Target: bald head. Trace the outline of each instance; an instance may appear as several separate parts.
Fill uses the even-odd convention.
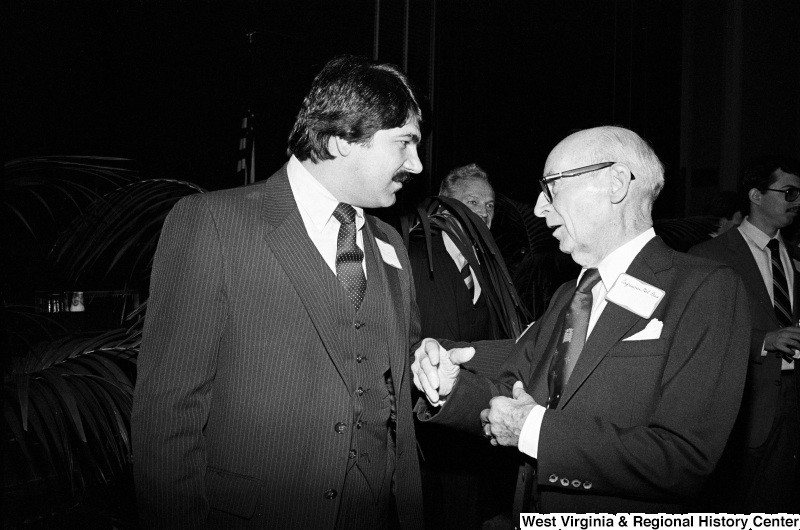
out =
[[[552,204],[542,192],[535,208],[536,214],[546,219],[548,226],[554,228],[554,235],[560,242],[561,250],[571,254],[574,260],[584,266],[594,266],[612,251],[652,226],[652,205],[664,185],[663,165],[645,140],[632,131],[618,127],[607,126],[579,131],[568,136],[553,149],[547,159],[543,175],[553,177],[546,182],[552,197]]]

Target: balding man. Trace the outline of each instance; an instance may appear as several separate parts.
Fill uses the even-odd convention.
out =
[[[535,211],[553,230],[562,250],[584,268],[577,282],[565,283],[554,296],[547,313],[518,339],[498,378],[489,380],[460,367],[468,358],[504,345],[490,341],[450,350],[427,338],[415,353],[414,382],[427,396],[417,407],[419,419],[454,426],[489,437],[493,445],[516,446],[529,460],[523,488],[530,503],[522,511],[561,512],[686,512],[719,459],[737,413],[745,377],[749,336],[747,295],[739,277],[728,267],[678,253],[668,248],[652,230],[651,208],[663,185],[663,166],[649,145],[632,131],[616,127],[602,127],[573,133],[556,146],[547,158]]]

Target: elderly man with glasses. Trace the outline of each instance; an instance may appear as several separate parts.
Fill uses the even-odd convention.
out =
[[[510,346],[509,357],[497,379],[485,379],[459,366],[478,352],[509,348],[508,343],[488,341],[465,346],[425,339],[415,353],[414,378],[427,397],[416,405],[419,419],[462,428],[487,437],[492,445],[516,446],[526,461],[518,485],[519,510],[525,512],[685,512],[699,507],[694,502],[721,455],[736,416],[745,378],[749,337],[747,295],[740,279],[731,268],[672,251],[653,233],[651,208],[663,185],[663,166],[649,145],[632,131],[617,127],[602,127],[573,133],[556,146],[547,159],[535,211],[552,228],[562,250],[584,268],[577,282],[567,282],[554,296],[548,311]]]
[[[690,253],[730,265],[741,275],[747,286],[751,316],[751,332],[749,373],[737,425],[719,473],[720,479],[725,485],[718,511],[764,512],[768,513],[795,512],[800,505],[800,420],[800,383],[796,361],[800,347],[800,285],[798,269],[800,250],[785,240],[781,231],[793,222],[800,207],[800,167],[795,161],[768,156],[751,164],[740,183],[740,192],[748,197],[749,214],[738,227],[691,249]]]

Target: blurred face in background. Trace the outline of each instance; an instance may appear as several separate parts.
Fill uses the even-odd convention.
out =
[[[493,188],[488,182],[479,179],[469,178],[458,182],[453,187],[453,191],[451,198],[455,199],[465,204],[470,210],[483,219],[490,229],[495,212],[495,194]]]

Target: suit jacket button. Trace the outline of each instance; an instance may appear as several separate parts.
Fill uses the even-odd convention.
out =
[[[581,481],[577,479],[574,479],[571,483],[571,485],[575,488],[577,488],[581,486]]]
[[[568,478],[564,477],[560,479],[560,484],[565,487],[570,485],[570,482]]]
[[[361,328],[365,325],[364,322],[359,321],[355,321],[357,322],[354,322],[354,326],[357,330]]]
[[[356,457],[357,456],[357,452],[355,449],[351,449],[349,452],[349,458],[352,459]]]
[[[364,359],[365,358],[361,355],[357,355],[356,358],[357,363],[361,363]]]
[[[336,433],[341,434],[345,433],[347,428],[347,427],[344,423],[338,422],[340,423],[336,423],[334,428],[335,428]]]
[[[592,482],[588,481],[584,481],[586,482],[583,482],[583,488],[588,490],[592,488]]]
[[[556,483],[557,482],[559,477],[555,474],[551,474],[548,478],[549,482],[554,483]]]
[[[325,492],[324,497],[327,501],[328,500],[334,499],[337,495],[337,491],[334,489],[330,489]]]

